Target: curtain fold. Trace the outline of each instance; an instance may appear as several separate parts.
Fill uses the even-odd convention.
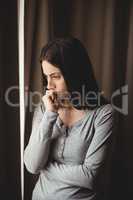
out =
[[[61,0],[57,1],[51,0],[45,0],[35,1],[27,0],[26,3],[25,25],[26,27],[25,31],[26,53],[25,57],[26,59],[25,68],[26,78],[25,82],[27,87],[29,88],[28,93],[29,100],[31,91],[37,91],[42,92],[41,70],[39,60],[40,51],[43,45],[50,39],[61,36],[72,35],[80,39],[83,43],[87,50],[94,68],[94,71],[101,90],[106,97],[110,99],[116,90],[122,91],[122,87],[127,88],[126,98],[129,97],[129,109],[131,113],[124,113],[118,112],[118,119],[117,138],[116,151],[114,157],[114,163],[112,167],[112,180],[111,185],[110,200],[115,199],[120,199],[122,200],[129,199],[132,192],[131,185],[133,177],[133,159],[131,155],[132,150],[132,142],[133,138],[132,133],[132,116],[133,118],[132,103],[133,67],[133,2],[128,0],[107,0],[90,0],[86,1],[78,0]],[[36,180],[34,182],[32,175],[29,175],[26,171],[26,180],[25,185],[27,191],[24,197],[28,200],[31,194],[32,189]],[[26,132],[25,130],[26,144],[28,141],[31,129],[32,113],[30,109],[30,103],[27,107]],[[121,93],[116,101],[119,108],[120,109],[122,105],[123,94]],[[132,89],[128,91],[128,86]],[[32,188],[30,185],[32,182]]]

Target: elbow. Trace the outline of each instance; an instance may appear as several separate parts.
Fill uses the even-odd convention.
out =
[[[32,174],[39,174],[40,173],[40,169],[39,168],[32,160],[27,154],[25,151],[24,156],[24,163],[27,170],[29,172]]]
[[[24,163],[27,170],[29,172],[32,174],[39,174],[40,172],[40,171],[37,167],[26,160],[24,158]]]
[[[39,174],[40,172],[40,170],[36,168],[31,165],[30,165],[25,162],[25,166],[28,172],[30,172],[32,174]]]
[[[34,145],[28,145],[25,150],[24,153],[24,161],[26,168],[29,172],[33,174],[37,174],[40,173],[41,170],[44,169],[45,166],[47,162],[48,158],[48,154],[46,150],[46,145],[43,144],[45,143],[39,143],[38,146],[35,147]],[[44,153],[45,151],[45,155]]]

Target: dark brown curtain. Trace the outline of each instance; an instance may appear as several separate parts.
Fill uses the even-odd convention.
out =
[[[14,104],[19,102],[18,94],[18,90],[14,88],[10,91],[7,100],[5,97],[9,89],[13,87],[18,87],[18,50],[17,27],[17,1],[16,0],[12,1],[2,1],[0,7],[0,199],[7,200],[16,200],[21,199],[20,186],[20,148],[19,115],[19,107],[14,107],[10,105],[10,101],[13,105]]]
[[[50,39],[54,37],[64,36],[70,34],[80,39],[87,49],[93,65],[94,67],[94,71],[100,87],[106,97],[110,100],[115,91],[120,90],[120,95],[116,102],[118,108],[122,108],[122,100],[124,96],[129,97],[129,111],[127,115],[118,111],[118,120],[117,135],[116,148],[114,156],[114,161],[112,167],[112,179],[110,189],[110,200],[114,199],[115,200],[121,199],[122,200],[128,199],[133,196],[132,187],[133,172],[132,143],[133,139],[132,130],[132,123],[131,121],[133,113],[132,108],[133,107],[131,102],[133,97],[132,95],[133,75],[133,1],[125,0],[83,0],[60,0],[56,1],[52,0],[27,0],[25,7],[25,83],[29,91],[42,91],[41,71],[39,61],[39,56],[42,46]],[[25,173],[25,199],[29,200],[34,183],[33,176],[26,172]],[[28,105],[27,109],[25,137],[26,136],[25,144],[27,143],[30,134],[32,113],[30,111]],[[127,90],[128,86],[132,89],[128,91],[123,91],[124,86]]]

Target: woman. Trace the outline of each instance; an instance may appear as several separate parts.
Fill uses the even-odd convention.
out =
[[[70,37],[71,38],[61,38],[53,40],[43,47],[40,58],[44,80],[44,86],[47,87],[41,103],[36,109],[34,114],[32,131],[29,142],[24,153],[24,160],[27,170],[34,174],[39,173],[39,178],[33,191],[32,200],[78,200],[95,200],[104,199],[104,194],[106,179],[109,175],[108,170],[110,163],[113,146],[114,111],[111,105],[101,94],[96,82],[91,64],[89,58],[85,49],[78,39]]]

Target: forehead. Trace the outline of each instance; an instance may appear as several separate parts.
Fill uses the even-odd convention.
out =
[[[42,65],[43,73],[47,75],[53,73],[61,73],[60,69],[56,67],[47,61],[44,60],[42,63]]]

